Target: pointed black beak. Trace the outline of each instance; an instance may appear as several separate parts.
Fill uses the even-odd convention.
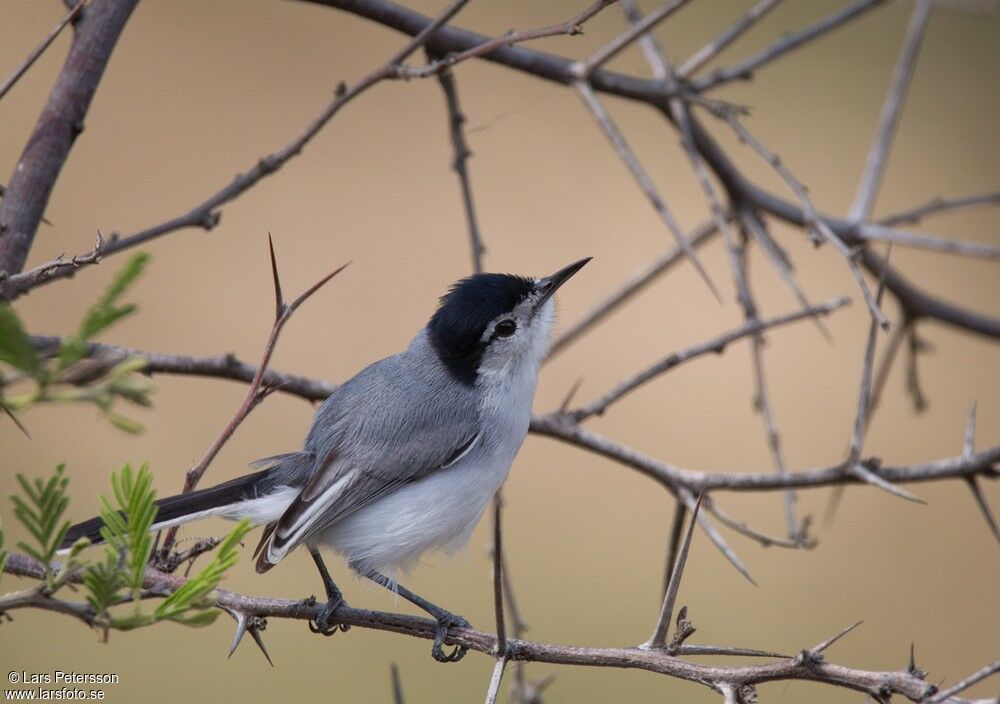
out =
[[[592,259],[592,257],[586,257],[563,268],[551,275],[540,280],[537,285],[537,289],[541,291],[541,295],[535,305],[535,311],[539,310],[542,305],[567,281]]]

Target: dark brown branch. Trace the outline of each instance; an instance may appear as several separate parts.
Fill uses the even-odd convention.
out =
[[[827,661],[797,658],[777,658],[764,664],[724,666],[707,665],[686,660],[683,656],[709,653],[724,654],[742,653],[768,655],[765,651],[720,648],[681,644],[675,656],[662,649],[583,647],[518,640],[511,642],[512,652],[518,661],[596,667],[641,669],[701,684],[715,689],[780,680],[804,680],[824,683],[876,695],[882,692],[899,694],[915,702],[923,701],[935,693],[937,688],[911,673],[904,671],[867,671],[840,666]],[[312,600],[295,600],[249,596],[224,590],[215,590],[216,603],[219,607],[258,617],[314,620],[323,606]],[[432,619],[342,606],[335,612],[339,623],[433,640],[437,626]],[[448,641],[489,655],[495,652],[496,636],[469,628],[451,628]],[[39,579],[46,573],[42,564],[24,555],[11,554],[6,569],[10,574]],[[148,569],[144,582],[145,588],[156,588],[162,593],[173,592],[186,583],[187,579]],[[36,606],[66,612],[64,607],[56,608],[55,603]],[[79,574],[70,578],[79,581]]]
[[[273,245],[269,236],[269,249],[275,295],[276,316],[262,355],[261,362],[256,371],[243,402],[198,464],[191,467],[186,473],[182,494],[193,491],[210,464],[238,427],[249,414],[271,391],[262,385],[263,379],[283,327],[302,304],[347,266],[346,264],[330,272],[310,287],[289,304],[285,304],[282,292]],[[173,526],[167,533],[163,543],[162,554],[169,554],[179,527]]]
[[[78,135],[83,131],[85,117],[116,43],[138,0],[93,0],[78,20],[76,33],[63,67],[30,137],[13,171],[0,207],[0,271],[12,276],[22,270],[58,176]]]
[[[653,458],[582,427],[565,414],[534,415],[531,424],[531,432],[557,439],[606,457],[639,471],[669,487],[686,487],[695,492],[721,490],[744,491],[770,491],[788,488],[810,488],[858,483],[857,479],[844,475],[846,464],[797,471],[781,477],[770,471],[743,473],[707,472],[681,468]],[[224,356],[198,357],[146,353],[138,350],[97,343],[88,343],[88,355],[98,354],[102,359],[123,359],[133,355],[148,360],[144,372],[212,377],[249,382],[257,369],[243,364],[229,365]],[[905,466],[880,466],[877,471],[880,476],[894,483],[924,482],[975,476],[1000,479],[1000,472],[992,467],[1000,461],[1000,444],[967,456],[948,458]],[[263,376],[267,384],[277,386],[282,391],[312,401],[322,401],[336,388],[336,384],[271,370]],[[60,344],[63,337],[34,337],[32,342],[49,350]]]
[[[124,237],[111,236],[100,254],[111,255],[180,229],[195,227],[210,230],[218,224],[220,216],[218,208],[240,196],[263,179],[279,170],[285,163],[300,153],[344,105],[391,75],[393,68],[422,46],[431,34],[454,16],[469,0],[454,0],[435,20],[429,20],[402,49],[393,54],[385,64],[366,75],[350,86],[341,83],[337,88],[333,99],[315,119],[297,136],[282,148],[262,158],[248,171],[240,174],[227,186],[221,189],[184,214]],[[0,237],[0,299],[12,300],[37,286],[54,280],[73,276],[81,263],[96,263],[99,258],[85,255],[70,261],[57,259],[42,265],[23,275],[2,276],[3,262],[3,245]],[[0,206],[0,229],[5,221],[3,216],[6,199]],[[8,273],[20,270],[20,265],[16,270],[7,267]],[[129,0],[133,6],[137,0]]]
[[[476,46],[459,53],[453,53],[442,56],[429,56],[430,62],[425,66],[416,68],[400,64],[395,68],[395,76],[401,78],[423,78],[433,75],[441,75],[457,64],[473,58],[486,56],[499,48],[542,38],[564,35],[577,35],[583,32],[582,25],[606,7],[612,4],[617,0],[599,0],[592,5],[569,20],[560,24],[518,32],[511,31],[499,37],[487,40]]]
[[[17,82],[34,64],[68,24],[74,20],[84,6],[87,0],[78,0],[74,6],[62,17],[44,39],[0,85],[0,99],[2,99]]]
[[[704,342],[668,356],[620,383],[593,402],[567,414],[578,422],[595,415],[602,415],[608,407],[639,387],[660,375],[688,361],[710,353],[721,354],[731,342],[761,333],[767,330],[816,316],[825,316],[847,305],[850,301],[845,296],[835,300],[765,320],[752,319],[737,328]]]
[[[471,246],[473,270],[476,274],[483,271],[483,257],[486,251],[477,219],[468,168],[468,159],[471,155],[464,133],[466,118],[461,109],[454,75],[449,68],[437,74],[439,83],[444,94],[449,117],[449,132],[453,149],[452,167],[459,179]],[[428,57],[435,56],[428,51]]]
[[[773,195],[748,181],[697,121],[693,120],[693,133],[699,151],[727,189],[759,209],[791,224],[806,225],[808,220],[797,205]],[[976,313],[926,293],[894,270],[886,273],[887,286],[903,307],[915,318],[930,317],[968,331],[1000,339],[1000,320]],[[519,46],[501,48],[482,58],[537,77],[571,86],[576,79],[572,60]],[[430,19],[388,0],[305,0],[314,3],[342,9],[409,34],[414,34],[427,27]],[[659,107],[671,95],[659,81],[645,80],[599,68],[590,75],[590,83],[595,90]],[[488,39],[476,33],[450,26],[438,30],[428,40],[428,46],[440,53],[463,51]],[[822,215],[818,218],[848,246],[855,246],[864,242],[857,234],[857,225],[844,219]],[[879,273],[883,268],[881,258],[866,248],[860,254],[860,262],[871,272]],[[880,4],[880,0],[864,0],[844,10],[853,17]],[[826,30],[840,25],[843,21],[830,25],[820,23]]]
[[[492,550],[494,607],[497,635],[497,652],[498,658],[504,658],[507,654],[507,642],[504,609],[504,583],[502,533],[502,516],[503,500],[501,490],[494,495],[493,530]]]

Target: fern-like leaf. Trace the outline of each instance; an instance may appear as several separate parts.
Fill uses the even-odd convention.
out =
[[[40,367],[40,363],[37,355],[27,336],[19,318],[10,305],[6,303],[0,303],[0,360],[12,366],[33,376],[37,374]]]
[[[16,478],[26,498],[15,495],[11,497],[14,507],[15,516],[34,539],[35,544],[19,541],[18,546],[28,554],[45,564],[48,569],[70,526],[70,522],[62,520],[70,498],[65,494],[69,478],[64,476],[64,465],[59,465],[52,476],[46,481],[37,478],[32,482],[19,473]]]
[[[206,602],[206,598],[217,586],[224,573],[238,561],[238,547],[243,537],[253,528],[248,519],[243,519],[219,545],[211,562],[196,576],[192,578],[183,586],[164,600],[154,613],[157,620],[167,619],[185,621],[182,617],[190,608],[206,608],[212,604]]]
[[[149,255],[141,252],[134,255],[115,277],[102,297],[90,308],[81,322],[77,333],[64,341],[59,357],[58,368],[64,370],[84,357],[86,353],[86,341],[137,309],[133,304],[117,305],[117,301],[142,272],[149,260]]]
[[[138,605],[138,593],[141,589],[146,566],[152,550],[152,538],[149,532],[156,516],[155,491],[152,487],[152,477],[145,463],[135,475],[130,464],[126,464],[120,471],[112,474],[111,480],[117,508],[113,507],[106,497],[101,497],[102,508],[100,514],[104,524],[101,529],[101,533],[111,550],[123,557],[124,582],[133,592]]]

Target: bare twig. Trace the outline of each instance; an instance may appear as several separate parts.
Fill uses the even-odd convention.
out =
[[[405,704],[405,699],[403,693],[399,670],[397,665],[394,661],[390,667],[390,675],[394,704]]]
[[[758,244],[786,286],[803,309],[807,309],[812,305],[796,280],[790,263],[785,253],[772,238],[759,214],[745,205],[741,205],[739,209],[740,221],[745,232],[749,234]],[[814,316],[813,320],[820,332],[828,342],[832,342],[832,337],[828,329],[820,318]]]
[[[468,168],[468,159],[471,155],[464,133],[465,116],[461,109],[454,76],[449,68],[438,73],[438,80],[444,94],[449,116],[449,131],[453,148],[453,155],[452,167],[459,178],[469,234],[472,254],[473,272],[478,273],[483,271],[483,258],[485,249],[477,218]],[[427,56],[434,56],[429,51]]]
[[[806,536],[803,530],[796,525],[792,526],[792,535],[788,538],[780,538],[768,535],[753,529],[743,522],[738,521],[730,517],[719,508],[715,501],[708,497],[705,502],[705,509],[727,527],[757,542],[765,547],[776,546],[794,549],[815,547],[815,543]]]
[[[916,224],[926,217],[962,209],[967,209],[985,206],[995,206],[1000,205],[1000,192],[990,192],[981,194],[948,199],[938,197],[916,207],[887,216],[879,220],[878,224],[887,227],[891,227],[902,224]]]
[[[694,120],[693,129],[698,150],[726,188],[739,200],[746,201],[764,213],[795,225],[810,225],[800,205],[784,200],[749,181],[732,162],[713,137]],[[948,302],[923,290],[891,268],[886,273],[886,284],[901,306],[915,318],[928,317],[989,338],[1000,338],[1000,319],[990,317]],[[518,46],[498,49],[482,59],[546,80],[572,86],[576,80],[572,60]],[[347,11],[415,36],[429,26],[432,20],[388,0],[308,0]],[[671,96],[660,80],[648,80],[599,68],[589,77],[592,90],[659,107]],[[839,239],[852,258],[848,261],[857,280],[860,276],[854,257],[869,271],[879,276],[884,267],[880,257],[867,249],[852,252],[851,247],[864,243],[856,234],[857,225],[844,219],[826,215],[817,215],[818,221]],[[825,19],[806,31],[785,38],[775,45],[782,49],[789,42],[796,46],[839,26],[845,21],[874,7],[885,0],[867,0],[855,4]],[[463,51],[490,39],[477,33],[450,26],[434,34],[427,42],[430,47],[441,54]],[[865,286],[866,302],[871,306],[874,298]]]
[[[949,688],[940,692],[926,700],[930,704],[936,704],[940,702],[946,702],[957,694],[1000,671],[1000,660],[997,660],[981,669]]]
[[[122,0],[118,2],[93,3],[77,26],[77,31],[60,73],[13,172],[0,205],[0,271],[12,277],[22,270],[58,176],[78,135],[82,132],[89,107],[116,43],[138,0]],[[0,290],[7,289],[0,282]]]
[[[262,385],[265,371],[275,348],[282,329],[301,304],[307,300],[331,279],[345,268],[346,264],[330,272],[310,287],[289,304],[284,301],[272,242],[269,235],[269,248],[275,294],[275,320],[264,350],[260,364],[251,382],[244,401],[199,462],[187,471],[182,493],[188,493],[194,489],[210,464],[241,423],[268,393],[267,388]],[[167,534],[162,547],[163,553],[169,553],[178,529],[174,526]]]
[[[813,488],[855,483],[861,481],[845,472],[846,463],[791,472],[783,478],[770,471],[748,471],[706,472],[678,467],[653,458],[582,427],[564,414],[535,415],[531,422],[531,432],[551,437],[606,457],[638,471],[669,487],[686,487],[695,492],[723,490],[742,491],[771,491],[789,488]],[[148,353],[138,350],[90,342],[86,347],[88,355],[97,355],[104,359],[122,359],[135,356],[148,360],[143,372],[150,374],[173,374],[212,377],[249,382],[257,372],[256,368],[241,364],[228,368],[225,356],[199,357]],[[977,452],[970,456],[951,457],[903,466],[880,466],[879,475],[894,483],[926,482],[980,475],[992,478],[1000,476],[992,466],[1000,461],[1000,444]],[[336,387],[335,383],[272,371],[264,374],[267,385],[278,385],[282,391],[312,401],[324,400]],[[31,338],[47,351],[62,342],[60,337]]]
[[[588,57],[574,65],[572,70],[577,78],[585,81],[593,72],[641,37],[652,30],[657,25],[686,4],[690,0],[670,0],[645,17],[642,21],[633,25]]]
[[[889,152],[916,63],[931,10],[932,0],[917,0],[914,6],[901,54],[896,66],[892,84],[883,105],[878,131],[869,153],[865,169],[859,183],[855,199],[849,211],[848,219],[858,222],[868,219],[871,214],[884,174]]]
[[[933,686],[907,671],[870,671],[850,668],[826,662],[803,662],[797,658],[786,658],[755,665],[724,666],[700,664],[671,654],[664,649],[585,647],[552,644],[521,640],[516,643],[517,658],[522,661],[582,666],[642,669],[715,688],[724,685],[738,687],[782,679],[814,681],[871,693],[885,692],[898,694],[916,702],[924,701],[936,691]],[[323,606],[312,601],[249,596],[219,589],[214,592],[217,605],[259,617],[310,620],[316,618]],[[342,606],[337,615],[346,624],[432,640],[437,629],[436,621],[425,618]],[[485,654],[494,653],[496,638],[492,634],[469,628],[452,628],[448,637],[455,643]],[[45,566],[25,555],[11,554],[6,569],[8,573],[39,579],[45,574]],[[188,582],[183,578],[147,569],[144,587],[173,592]],[[49,597],[21,607],[41,608],[66,613],[78,618],[87,616],[68,609],[77,605]],[[678,655],[711,653],[730,654],[741,651],[683,645],[678,650]],[[987,668],[972,679],[965,680],[964,687],[992,673]],[[82,575],[75,574],[71,579],[78,582]]]
[[[829,242],[844,258],[852,275],[861,291],[872,315],[884,329],[888,327],[888,321],[875,301],[865,281],[856,260],[856,256],[842,239],[816,211],[808,194],[808,190],[791,172],[778,155],[766,147],[745,128],[731,109],[712,113],[727,121],[742,143],[747,144],[777,172],[799,199],[803,220],[814,243]]]
[[[900,230],[878,224],[864,223],[858,226],[856,232],[857,236],[867,242],[882,241],[909,247],[962,256],[992,260],[1000,260],[1000,247],[981,243],[948,239]]]
[[[696,52],[688,59],[677,67],[676,76],[680,79],[687,79],[741,36],[778,4],[781,0],[760,0],[741,18]]]
[[[967,484],[979,509],[996,540],[1000,543],[1000,527],[994,517],[987,501],[975,476],[966,477]],[[963,447],[963,457],[970,457],[974,454],[977,404],[973,402],[970,408]]]
[[[660,255],[647,265],[630,276],[621,286],[584,314],[579,320],[568,326],[555,338],[550,347],[548,360],[635,296],[686,256],[686,248],[678,244]],[[714,221],[707,221],[694,229],[690,237],[686,239],[691,249],[697,249],[706,243],[718,232]]]
[[[699,93],[735,79],[745,80],[751,77],[754,72],[764,65],[782,56],[786,53],[806,44],[883,3],[886,0],[858,0],[804,29],[784,35],[780,40],[735,65],[714,71],[703,78],[691,81],[692,88]]]
[[[67,25],[75,19],[88,0],[79,0],[57,23],[44,39],[0,85],[0,100],[4,97],[7,93],[30,68],[58,36]]]
[[[915,413],[922,413],[928,407],[928,401],[921,387],[918,366],[918,360],[919,354],[927,349],[926,343],[918,336],[915,323],[911,323],[907,330],[907,344],[906,389],[911,398]]]
[[[666,647],[665,639],[669,629],[677,594],[687,557],[695,525],[704,495],[700,495],[692,510],[692,517],[672,570],[671,575],[664,598],[660,614],[652,635],[648,641],[640,647],[644,649],[662,649]]]
[[[453,0],[438,17],[430,21],[384,64],[349,86],[341,83],[337,88],[333,99],[315,119],[296,137],[280,149],[258,160],[255,166],[238,176],[230,183],[184,214],[124,237],[112,236],[102,250],[102,255],[111,255],[174,231],[194,227],[210,230],[218,224],[220,216],[218,210],[222,205],[233,200],[279,169],[288,161],[300,153],[344,105],[391,75],[393,68],[422,46],[435,31],[448,22],[469,0]],[[91,261],[65,261],[57,259],[37,267],[30,276],[15,274],[0,278],[0,298],[11,300],[38,286],[53,280],[73,276],[81,263],[96,263],[100,258],[95,258]],[[4,267],[3,240],[0,240],[0,271]],[[3,205],[12,199],[6,197],[0,207],[0,222],[4,217]],[[121,7],[132,7],[138,0],[130,0]],[[7,267],[8,273],[20,270],[20,265],[15,268]]]
[[[721,354],[729,344],[740,339],[753,336],[767,330],[813,317],[827,315],[847,305],[850,301],[846,296],[802,310],[798,310],[765,320],[753,319],[734,329],[702,343],[693,346],[679,352],[675,352],[618,384],[599,398],[587,405],[569,413],[572,418],[578,422],[595,415],[601,415],[613,404],[629,393],[660,375],[688,361],[710,353]]]
[[[498,660],[504,660],[507,652],[507,643],[504,611],[503,586],[504,586],[502,536],[502,514],[503,500],[501,490],[494,495],[493,528],[493,541],[492,550],[494,606],[497,635],[497,652]]]
[[[717,299],[721,300],[719,293],[696,255],[692,246],[683,233],[678,222],[659,194],[652,180],[644,169],[622,134],[595,94],[589,83],[582,81],[575,81],[574,87],[591,114],[658,214],[688,258]]]
[[[501,654],[496,661],[492,674],[489,686],[485,700],[485,704],[496,704],[497,698],[499,694],[503,675],[505,670],[508,658],[506,654]]]
[[[433,56],[427,65],[422,67],[413,67],[401,64],[395,67],[395,77],[410,79],[442,74],[455,65],[473,58],[486,56],[500,48],[509,47],[522,42],[553,36],[582,34],[583,30],[582,25],[606,7],[612,4],[617,0],[598,0],[590,6],[565,22],[541,28],[517,32],[511,31],[503,35],[483,42],[474,47],[458,53],[451,53],[441,57]]]
[[[701,528],[716,547],[735,569],[748,581],[756,587],[757,583],[750,574],[748,569],[736,553],[728,544],[708,517],[703,512],[694,516]],[[694,494],[686,488],[680,488],[677,493],[686,504],[689,511],[694,515],[696,500]],[[704,495],[703,490],[698,496]],[[675,576],[672,571],[671,578]]]

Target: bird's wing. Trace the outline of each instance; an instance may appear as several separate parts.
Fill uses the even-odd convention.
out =
[[[256,569],[264,572],[308,536],[402,486],[452,465],[478,442],[478,408],[471,388],[462,386],[445,375],[435,375],[399,356],[376,363],[343,385],[320,407],[305,447],[315,455],[315,468],[303,489],[278,520],[266,550],[261,550]]]

